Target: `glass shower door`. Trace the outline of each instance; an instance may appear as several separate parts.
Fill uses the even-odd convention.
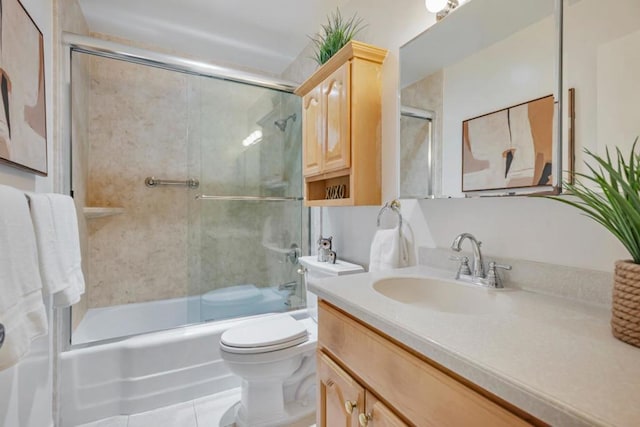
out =
[[[195,303],[189,312],[201,320],[217,320],[271,312],[283,312],[303,307],[302,278],[297,273],[297,258],[308,245],[302,240],[308,225],[308,210],[302,206],[301,143],[300,99],[293,94],[233,82],[201,77],[191,77],[188,90],[189,104],[189,166],[192,176],[199,176],[200,186],[197,196],[189,201],[189,289]]]

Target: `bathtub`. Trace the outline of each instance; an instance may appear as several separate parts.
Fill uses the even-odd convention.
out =
[[[118,341],[72,349],[60,354],[60,417],[63,427],[70,427],[100,419],[120,415],[129,415],[217,393],[240,386],[240,379],[229,372],[221,358],[218,345],[222,332],[248,319],[259,318],[261,314],[240,319],[216,321],[125,338]],[[306,309],[289,312],[297,319],[308,317]]]
[[[265,313],[286,311],[289,291],[279,290],[277,286],[260,288],[250,284],[243,284],[211,291],[199,296],[186,297],[89,309],[72,335],[72,345],[83,344],[174,328],[203,321],[220,320]]]

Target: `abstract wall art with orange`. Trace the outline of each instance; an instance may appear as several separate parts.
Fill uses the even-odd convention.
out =
[[[554,96],[551,95],[463,121],[462,162],[462,191],[467,192],[545,186],[552,186],[552,161],[554,126]]]

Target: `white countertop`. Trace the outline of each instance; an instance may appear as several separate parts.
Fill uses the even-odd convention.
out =
[[[309,284],[310,290],[322,298],[489,391],[554,426],[640,426],[640,349],[621,342],[610,335],[610,310],[566,299],[518,290],[502,291],[502,300],[509,302],[500,310],[470,314],[437,311],[422,305],[400,303],[373,290],[374,281],[390,276],[431,277],[451,280],[452,273],[422,266],[379,273],[368,273],[320,280]],[[482,288],[486,292],[497,292]]]

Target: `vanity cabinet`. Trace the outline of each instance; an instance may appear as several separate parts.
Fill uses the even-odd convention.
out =
[[[407,425],[426,426],[488,426],[495,427],[546,426],[542,422],[495,396],[440,366],[429,359],[396,342],[322,300],[319,305],[318,340],[318,373],[319,379],[318,426],[403,426]],[[348,412],[354,401],[353,413]]]
[[[377,205],[381,204],[381,69],[387,51],[361,42],[351,41],[318,70],[294,92],[302,97],[303,143],[303,173],[305,181],[305,206]]]
[[[336,364],[332,359],[322,352],[318,352],[317,366],[319,390],[318,412],[323,415],[319,416],[318,426],[325,427],[340,426],[395,427],[407,427],[407,425],[373,394],[362,386],[353,378]]]

